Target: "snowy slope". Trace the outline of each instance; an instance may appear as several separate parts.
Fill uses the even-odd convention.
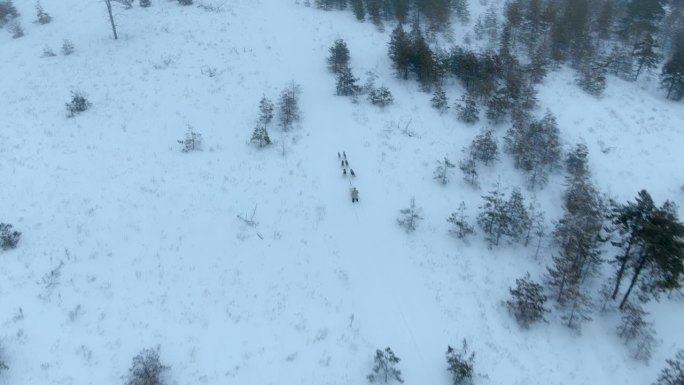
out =
[[[170,366],[169,383],[340,384],[365,383],[375,349],[391,346],[400,358],[406,383],[448,383],[444,360],[447,344],[458,346],[465,337],[475,352],[480,384],[642,384],[652,382],[661,366],[684,342],[682,300],[670,299],[649,306],[662,340],[649,367],[632,360],[615,334],[616,316],[597,314],[578,337],[555,321],[521,332],[501,304],[515,280],[529,270],[536,279],[544,273],[552,248],[534,261],[533,250],[515,246],[488,250],[478,235],[465,244],[449,236],[446,218],[464,200],[473,219],[481,202],[480,196],[498,180],[509,189],[524,182],[507,157],[482,173],[483,190],[472,190],[455,171],[451,183],[443,187],[431,178],[437,161],[447,154],[454,162],[483,125],[462,126],[452,114],[438,115],[414,83],[394,80],[385,49],[388,35],[346,13],[318,11],[293,1],[228,0],[221,14],[158,0],[149,9],[116,10],[120,41],[112,40],[102,2],[43,0],[43,6],[56,20],[46,26],[33,25],[33,2],[16,1],[27,36],[16,40],[0,32],[0,217],[24,233],[19,248],[0,253],[0,336],[9,368],[0,384],[79,384],[122,383],[133,356],[143,348],[160,345],[162,361]],[[621,200],[633,199],[639,189],[647,188],[659,203],[668,198],[682,203],[684,114],[681,103],[668,102],[650,83],[627,83],[611,78],[604,98],[589,97],[574,86],[569,70],[552,73],[539,90],[540,105],[556,113],[567,147],[581,140],[588,145],[593,176],[600,189]],[[334,95],[334,81],[324,63],[334,39],[343,37],[350,48],[353,73],[362,78],[371,70],[392,90],[396,103],[383,110]],[[261,151],[247,144],[256,119],[258,101],[263,94],[273,99],[290,80],[302,85],[301,126],[285,134],[271,126],[275,146]],[[395,224],[399,209],[407,207],[412,196],[423,209],[424,219],[415,233],[407,235]],[[560,215],[561,175],[537,196],[550,224]],[[85,91],[94,107],[74,119],[64,117],[71,90]],[[188,123],[204,136],[204,151],[184,154],[176,142],[184,137]],[[77,47],[74,55],[40,59],[45,44],[57,52],[66,37]],[[345,150],[357,179],[343,179],[336,152]],[[360,204],[352,205],[348,196],[351,184],[360,190]],[[248,226],[236,216],[250,217],[256,206],[256,229]],[[507,127],[499,126],[495,132],[501,139]],[[415,136],[400,132],[407,123]],[[218,76],[205,75],[213,67]]]

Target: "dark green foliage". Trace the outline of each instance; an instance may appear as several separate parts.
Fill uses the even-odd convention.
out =
[[[508,130],[505,139],[505,149],[513,156],[515,167],[523,170],[528,173],[529,187],[534,188],[538,186],[543,187],[548,180],[548,172],[556,168],[560,161],[561,152],[560,145],[560,133],[554,116],[548,111],[541,120],[520,119],[516,120],[512,128]]]
[[[410,39],[404,30],[402,24],[399,24],[392,32],[390,36],[390,41],[388,47],[388,52],[394,68],[398,77],[405,79],[408,79],[409,71],[412,60],[412,51]]]
[[[330,54],[327,60],[329,70],[335,74],[338,74],[344,70],[349,68],[350,53],[345,41],[342,39],[337,39],[334,43],[329,49]]]
[[[470,124],[476,123],[479,119],[479,110],[477,104],[475,100],[472,96],[468,94],[469,95],[463,95],[460,103],[458,102],[454,105],[457,112],[458,119],[463,122]]]
[[[661,370],[657,380],[653,385],[684,385],[684,350],[679,350],[675,357],[671,359],[666,360],[667,366]]]
[[[491,129],[483,132],[475,137],[469,147],[469,155],[473,160],[481,162],[487,165],[489,165],[498,159],[498,147],[496,139]]]
[[[336,75],[336,94],[339,96],[352,96],[356,95],[361,92],[361,87],[357,84],[358,78],[354,77],[353,73],[349,67],[343,67]]]
[[[144,7],[143,8],[151,6],[151,0],[139,0],[139,3],[140,7]]]
[[[529,272],[522,278],[516,279],[516,287],[509,289],[512,298],[507,301],[506,304],[509,311],[515,318],[519,325],[523,328],[527,329],[532,324],[537,322],[544,321],[544,315],[549,311],[544,307],[547,300],[542,285],[531,280]]]
[[[454,227],[448,231],[460,239],[462,239],[473,233],[474,233],[474,227],[469,224],[467,215],[465,214],[466,208],[465,202],[461,202],[457,211],[451,214],[449,218],[447,218],[447,222],[451,223]]]
[[[438,82],[438,64],[433,52],[426,41],[419,23],[414,22],[409,36],[411,45],[411,62],[410,69],[416,76],[421,86],[425,90],[430,90],[432,86]]]
[[[578,144],[566,155],[565,164],[566,171],[574,178],[584,179],[589,176],[588,159],[588,150],[585,144]]]
[[[612,244],[622,249],[621,253],[614,257],[614,262],[618,267],[612,298],[616,298],[625,275],[631,273],[632,277],[620,304],[621,310],[626,305],[629,297],[635,287],[639,289],[639,298],[645,300],[657,297],[660,292],[672,291],[681,287],[681,279],[684,274],[684,225],[678,219],[676,205],[668,200],[660,208],[656,207],[647,191],[642,190],[634,203],[629,202],[623,206],[613,202],[609,218],[612,225],[613,239]]]
[[[640,39],[644,34],[651,33],[657,33],[659,22],[665,16],[664,2],[660,0],[631,0],[626,4],[624,17],[621,19],[618,32],[625,41],[635,41]]]
[[[351,0],[351,4],[352,10],[356,18],[360,21],[364,21],[365,19],[366,13],[364,5],[363,0]]]
[[[586,92],[594,96],[600,96],[606,88],[606,79],[605,75],[606,71],[606,66],[602,63],[593,62],[584,64],[578,71],[576,78],[576,83]]]
[[[466,158],[459,161],[459,168],[463,173],[464,180],[472,186],[477,188],[479,185],[477,169],[477,165],[475,161],[471,156]]]
[[[530,215],[525,204],[522,194],[519,188],[514,188],[511,193],[505,207],[507,218],[507,225],[505,233],[511,239],[515,241],[522,241],[527,234],[531,226],[531,222]]]
[[[11,0],[4,1],[0,1],[0,28],[7,22],[18,17],[19,13]]]
[[[37,15],[37,23],[42,24],[47,24],[51,22],[52,18],[49,14],[45,12],[40,3],[41,2],[37,2],[35,6]]]
[[[633,57],[634,57],[636,66],[634,76],[634,80],[636,81],[643,70],[653,69],[657,67],[662,57],[657,51],[658,45],[651,33],[646,33],[642,39],[642,40],[635,44],[633,52]]]
[[[80,91],[71,91],[72,99],[69,103],[66,103],[67,117],[71,118],[89,109],[92,105]]]
[[[11,224],[0,223],[0,246],[3,250],[14,249],[17,245],[21,236],[21,232],[14,230]]]
[[[661,87],[666,90],[668,99],[679,101],[684,97],[684,38],[682,38],[683,43],[676,47],[669,60],[664,64],[660,78]]]
[[[371,90],[368,95],[368,99],[372,104],[380,107],[384,107],[393,103],[394,99],[389,89],[384,86],[379,87],[379,88]]]
[[[452,376],[452,383],[455,385],[472,385],[475,373],[474,370],[474,360],[475,354],[474,352],[470,353],[468,350],[468,346],[465,338],[462,343],[462,348],[458,351],[450,346],[449,345],[446,353],[447,369]]]
[[[183,6],[188,6],[193,4],[193,0],[178,0],[178,3]]]
[[[130,369],[126,385],[164,385],[163,376],[162,378],[163,373],[169,370],[169,366],[162,365],[159,356],[159,348],[154,349],[150,348],[143,350],[133,358],[132,365]]]
[[[396,365],[400,362],[400,358],[395,355],[391,349],[388,346],[384,351],[379,349],[376,350],[376,354],[374,360],[374,365],[372,369],[372,373],[367,376],[368,382],[382,382],[387,383],[392,380],[395,380],[402,384],[404,381],[401,377],[401,370],[397,369]]]

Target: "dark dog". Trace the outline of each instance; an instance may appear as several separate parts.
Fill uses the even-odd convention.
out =
[[[353,169],[350,169],[350,174],[353,178],[355,175],[355,173]]]
[[[347,170],[345,169],[347,168],[343,169],[343,175],[346,176],[347,174]]]
[[[346,152],[343,151],[343,155],[344,159],[347,159]]]
[[[341,166],[344,167],[345,167],[345,162],[343,159],[341,162]]]
[[[350,166],[349,165],[348,161],[345,159],[344,162],[346,167]]]
[[[338,151],[337,156],[338,154],[338,159],[342,158],[341,157],[340,153]]]

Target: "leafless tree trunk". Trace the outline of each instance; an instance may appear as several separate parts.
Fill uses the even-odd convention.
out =
[[[110,20],[112,28],[113,33],[115,40],[118,39],[116,28],[112,12],[111,0],[104,0],[106,4]]]

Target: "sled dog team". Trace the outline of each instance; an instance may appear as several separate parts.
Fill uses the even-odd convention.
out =
[[[343,170],[343,176],[348,176],[347,169],[349,166],[349,161],[348,163],[346,152],[343,151],[342,153],[338,152],[337,154]],[[350,191],[351,191],[351,198],[353,203],[358,201],[359,192],[356,187],[352,187]],[[353,169],[349,168],[349,175],[354,178],[356,175]]]

